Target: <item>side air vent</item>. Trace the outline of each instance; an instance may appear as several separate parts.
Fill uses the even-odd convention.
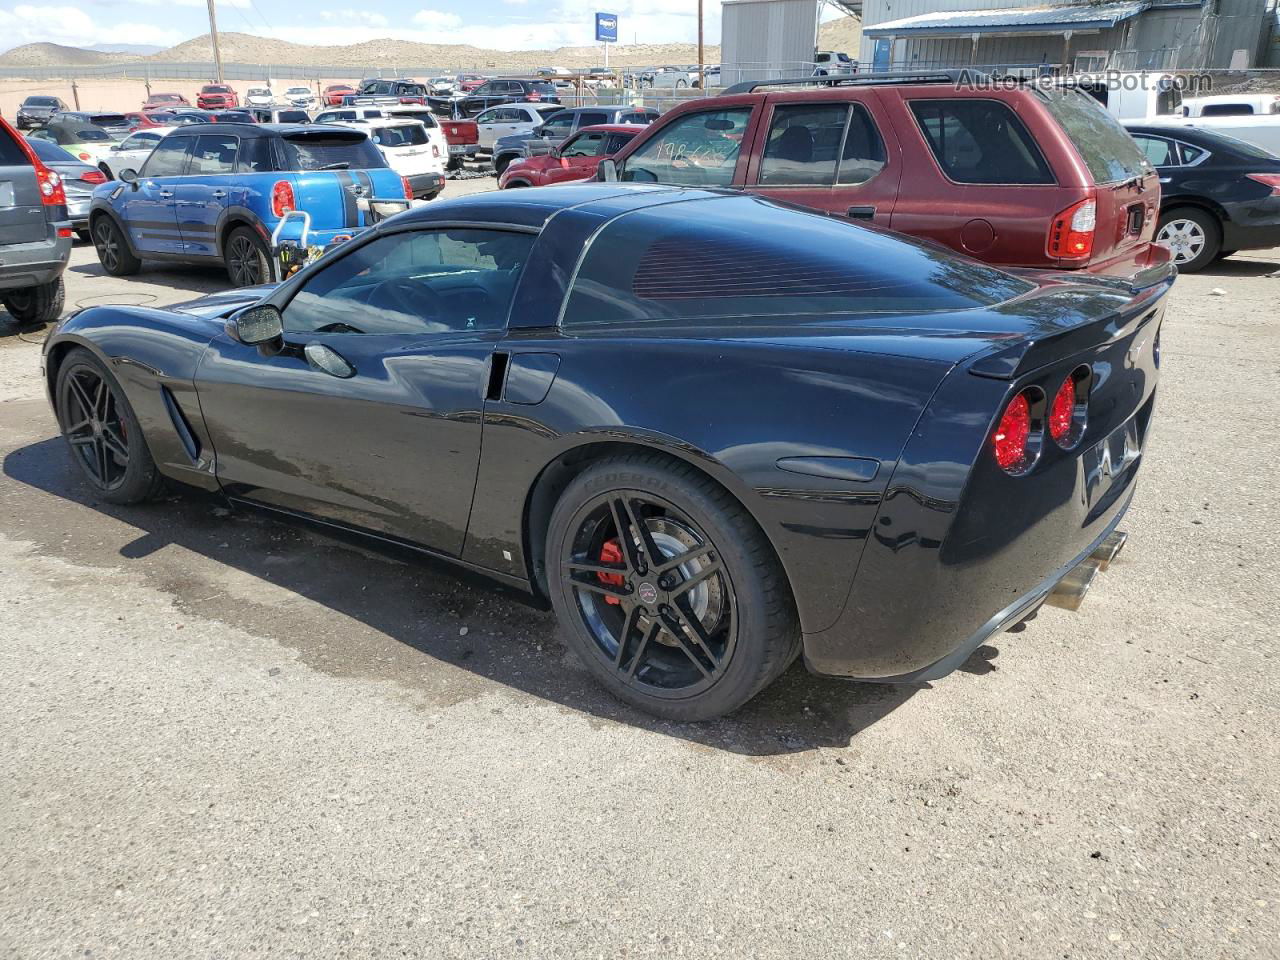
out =
[[[194,465],[200,460],[201,447],[178,403],[168,388],[161,386],[161,394],[167,411],[173,424],[175,431],[179,438],[187,455]]]

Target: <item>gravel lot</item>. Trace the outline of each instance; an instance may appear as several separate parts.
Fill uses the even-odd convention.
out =
[[[1274,425],[1280,362],[1280,250],[1239,256],[1177,283],[1165,327],[1162,396],[1124,555],[1098,582],[1078,615],[1049,609],[1028,629],[980,649],[960,673],[922,688],[851,685],[809,677],[798,667],[734,718],[695,727],[653,722],[602,695],[557,639],[552,619],[446,569],[407,564],[185,493],[141,509],[97,504],[70,470],[37,374],[40,332],[19,333],[0,315],[0,955],[7,958],[460,957],[1059,957],[1244,958],[1280,956],[1276,631],[1280,621],[1280,518],[1275,493],[1280,436]],[[103,277],[91,248],[77,247],[68,275],[68,305],[112,301],[164,304],[223,287],[221,271],[148,268],[127,281]]]

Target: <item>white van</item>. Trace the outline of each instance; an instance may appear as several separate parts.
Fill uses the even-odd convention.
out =
[[[1249,94],[1227,94],[1185,99],[1183,106],[1183,115],[1189,117],[1251,116],[1280,114],[1280,94],[1268,93],[1253,93]]]

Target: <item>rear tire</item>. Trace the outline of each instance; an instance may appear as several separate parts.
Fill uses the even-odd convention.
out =
[[[155,498],[163,488],[163,480],[150,453],[136,415],[115,378],[90,350],[77,346],[67,354],[58,370],[54,394],[56,418],[72,459],[97,496],[105,501],[118,504],[132,504]]]
[[[1156,242],[1169,249],[1174,261],[1180,272],[1191,273],[1202,269],[1216,259],[1221,248],[1222,238],[1221,224],[1215,216],[1199,208],[1193,207],[1174,207],[1161,214],[1156,231]]]
[[[499,178],[506,170],[511,162],[511,157],[504,156],[494,160],[494,167],[495,173]]]
[[[53,281],[41,285],[7,291],[0,301],[19,326],[49,323],[58,319],[62,312],[65,300],[65,289],[63,279],[61,275]]]
[[[141,268],[141,260],[132,253],[122,232],[116,223],[108,215],[101,215],[91,223],[92,238],[100,263],[108,274],[114,276],[124,276],[136,274]]]
[[[267,246],[253,230],[247,227],[236,227],[228,236],[224,245],[223,256],[232,287],[243,287],[272,282],[274,278],[273,261]]]
[[[693,468],[654,454],[604,459],[571,481],[552,512],[544,558],[548,590],[568,644],[611,694],[655,716],[675,721],[701,721],[737,710],[781,674],[800,652],[800,627],[789,585],[773,549],[753,519],[724,489]],[[627,555],[617,518],[636,545],[635,523],[642,523],[647,531],[636,555]],[[603,562],[620,571],[619,575],[596,573]],[[673,568],[669,562],[687,554],[690,559]]]

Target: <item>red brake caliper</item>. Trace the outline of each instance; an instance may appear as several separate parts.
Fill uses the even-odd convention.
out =
[[[602,546],[599,555],[599,561],[604,564],[618,564],[624,561],[623,553],[617,538],[606,541]],[[596,574],[600,582],[620,588],[625,583],[623,574],[600,573]],[[620,600],[616,597],[605,595],[604,599],[607,604],[620,605]]]

